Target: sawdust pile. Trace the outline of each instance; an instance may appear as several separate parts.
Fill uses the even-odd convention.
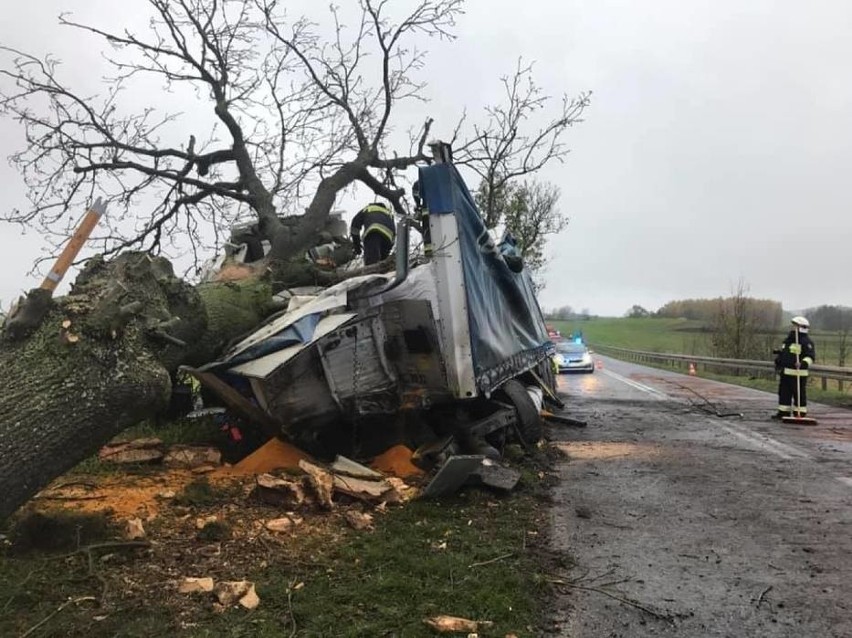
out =
[[[300,460],[313,461],[310,456],[298,448],[277,438],[273,438],[233,466],[221,468],[217,473],[226,474],[258,474],[270,472],[279,469],[298,469]]]
[[[406,478],[423,475],[423,471],[412,463],[412,451],[404,445],[397,445],[390,448],[380,455],[374,458],[371,464],[372,469],[401,478]]]

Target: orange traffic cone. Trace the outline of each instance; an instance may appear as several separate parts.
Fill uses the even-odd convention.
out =
[[[689,365],[688,369],[688,373],[691,377],[696,375],[696,369],[694,363],[690,362]]]
[[[603,369],[603,361],[599,360],[596,360],[596,369]]]

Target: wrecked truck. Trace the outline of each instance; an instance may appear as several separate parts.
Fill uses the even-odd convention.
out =
[[[432,247],[429,256],[409,265],[407,220],[401,222],[396,244],[396,272],[352,277],[330,288],[291,292],[286,310],[272,317],[217,360],[191,372],[203,385],[217,393],[228,406],[249,420],[319,456],[341,453],[356,457],[372,455],[400,442],[409,446],[421,460],[442,450],[495,457],[507,441],[516,440],[526,447],[535,445],[541,437],[540,414],[544,400],[558,403],[550,360],[553,349],[530,277],[510,239],[494,242],[460,173],[452,163],[440,161],[419,168],[419,186]]]

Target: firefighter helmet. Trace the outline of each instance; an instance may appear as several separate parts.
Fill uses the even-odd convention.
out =
[[[802,316],[794,316],[791,321],[793,325],[797,328],[799,332],[807,333],[809,328],[809,320]]]

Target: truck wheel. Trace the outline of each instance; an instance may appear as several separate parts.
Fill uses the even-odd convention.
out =
[[[499,392],[514,406],[517,417],[516,430],[522,445],[528,449],[533,448],[541,438],[541,420],[539,412],[523,384],[512,378],[501,386]]]

